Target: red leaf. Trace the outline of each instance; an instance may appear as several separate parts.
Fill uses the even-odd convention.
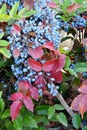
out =
[[[41,71],[42,67],[41,63],[38,62],[32,59],[28,59],[28,63],[32,69],[38,72]]]
[[[18,84],[18,87],[19,91],[25,94],[27,90],[31,87],[31,84],[27,81],[26,80],[24,81],[21,80]]]
[[[27,109],[33,112],[34,105],[31,98],[27,96],[24,96],[23,98],[23,102]]]
[[[19,57],[20,53],[20,50],[19,49],[14,49],[13,52],[14,59],[15,58]]]
[[[87,15],[83,15],[82,17],[87,20]]]
[[[33,87],[30,89],[30,93],[32,94],[30,94],[33,99],[38,100],[39,96],[38,93],[38,89],[34,87]]]
[[[60,54],[58,64],[57,71],[61,71],[59,70],[63,69],[64,66],[66,62],[66,56],[62,54]]]
[[[87,94],[87,80],[85,80],[84,82],[83,80],[81,87],[78,89],[81,93],[86,94]]]
[[[46,48],[50,50],[55,50],[53,42],[46,42],[43,46],[43,48]]]
[[[83,95],[81,99],[80,98],[79,106],[79,110],[81,114],[82,117],[82,119],[85,111],[86,113],[87,109],[87,95]]]
[[[9,99],[9,100],[13,101],[20,100],[23,98],[23,94],[20,92],[15,92],[17,93],[12,94]]]
[[[43,68],[44,71],[49,72],[53,70],[54,70],[55,65],[56,65],[58,60],[54,59],[50,60],[44,63]]]
[[[56,8],[57,6],[58,5],[54,2],[47,2],[47,6],[49,6],[51,8]]]
[[[13,32],[18,33],[22,30],[21,29],[20,25],[16,24],[13,24],[12,29],[13,27],[12,32],[15,33]]]
[[[62,54],[61,53],[58,59],[53,59],[48,61],[44,63],[43,68],[44,71],[49,72],[54,70],[59,71],[62,69],[63,69],[64,66],[66,62],[66,56]]]
[[[50,72],[51,76],[51,78],[54,78],[56,82],[61,83],[62,81],[62,72],[60,71],[56,71],[52,70],[54,71]]]
[[[29,55],[30,55],[35,59],[41,58],[43,54],[43,51],[41,46],[38,47],[34,49],[30,48],[28,49]]]
[[[80,85],[82,86],[78,89],[79,91],[80,92],[84,94],[87,94],[87,85],[83,84],[84,85]]]
[[[22,108],[22,102],[20,101],[14,101],[10,107],[10,115],[12,120],[15,120],[17,117],[21,108]]]
[[[46,81],[44,77],[42,76],[40,76],[36,79],[35,83],[38,88],[42,88],[46,86]]]
[[[30,10],[33,6],[34,2],[34,0],[22,0],[24,1],[24,5],[26,8],[28,5]]]
[[[79,111],[79,104],[83,96],[83,94],[80,94],[76,97],[75,97],[71,105],[71,108],[75,111]]]
[[[83,81],[82,84],[83,84],[87,85],[87,79]]]
[[[74,3],[68,7],[67,11],[73,13],[71,12],[78,10],[76,9],[80,8],[80,5],[76,3]]]

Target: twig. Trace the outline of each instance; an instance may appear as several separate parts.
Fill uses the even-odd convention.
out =
[[[57,98],[66,110],[71,117],[73,118],[74,114],[74,113],[70,108],[60,93],[58,93],[57,97],[56,95]]]
[[[60,93],[58,93],[57,97],[56,95],[57,98],[66,110],[71,117],[73,118],[74,114],[74,113],[70,108]],[[83,123],[81,123],[80,128],[83,128],[84,124],[83,126]]]

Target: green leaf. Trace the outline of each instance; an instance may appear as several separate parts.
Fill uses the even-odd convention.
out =
[[[46,126],[50,124],[49,123],[48,119],[44,116],[34,116],[34,120],[35,119],[37,123],[43,123],[45,127]]]
[[[8,22],[11,18],[12,20],[12,17],[6,14],[0,14],[0,22]]]
[[[76,72],[87,72],[87,63],[83,62],[80,62],[76,64],[75,67]]]
[[[76,77],[78,77],[78,76],[75,70],[70,68],[69,67],[71,63],[71,61],[69,57],[66,58],[65,70],[68,71],[69,71],[70,74]]]
[[[0,46],[8,46],[9,44],[10,43],[4,40],[0,40]]]
[[[80,86],[81,82],[80,79],[76,78],[75,78],[71,81],[70,85],[71,83],[72,88],[78,88],[76,87]]]
[[[14,14],[13,19],[15,20],[16,19],[20,19],[19,15],[18,14]]]
[[[4,60],[1,60],[0,63],[0,67],[4,67],[6,64]]]
[[[87,130],[87,126],[86,125],[83,129],[82,127],[82,130]]]
[[[58,0],[52,0],[58,4],[61,2]]]
[[[66,70],[70,72],[69,73],[77,78],[78,78],[78,76],[76,72],[74,72],[76,71],[70,68],[69,68]]]
[[[81,119],[79,115],[77,114],[76,113],[73,117],[72,121],[73,125],[76,129],[79,129],[81,124]]]
[[[10,110],[8,109],[3,112],[5,113],[3,113],[1,118],[3,119],[9,117],[10,115]]]
[[[42,115],[46,116],[48,112],[49,105],[40,105],[42,106],[38,106],[37,105],[36,110],[37,115]]]
[[[54,107],[55,109],[61,111],[59,110],[64,110],[64,107],[63,106],[59,104],[55,104]]]
[[[2,91],[0,91],[0,99],[2,96]]]
[[[12,121],[6,120],[5,124],[7,129],[8,130],[14,130],[13,126],[11,122]]]
[[[26,115],[23,120],[23,125],[26,126],[30,127],[31,128],[38,128],[37,124],[35,120],[32,116]]]
[[[62,94],[62,95],[66,94],[70,87],[70,85],[68,83],[64,82],[62,83],[61,84],[59,89]],[[64,78],[65,78],[65,77],[64,76]]]
[[[19,11],[18,14],[19,16],[23,16],[26,11],[28,11],[29,6],[28,8],[26,7],[25,7]]]
[[[35,10],[33,10],[25,12],[23,16],[25,17],[29,17],[37,13],[39,11]]]
[[[68,122],[66,117],[64,113],[61,112],[57,114],[56,117],[59,122],[63,125],[67,127],[68,126]]]
[[[0,48],[0,53],[4,55],[6,58],[10,58],[11,54],[9,50],[7,48],[3,47],[4,48]]]
[[[4,33],[0,33],[0,39],[2,39],[4,35]]]
[[[35,130],[46,130],[46,128],[42,127],[40,127]]]
[[[52,106],[50,106],[48,110],[48,114],[47,112],[48,116],[48,119],[51,119],[55,113],[55,108]]]
[[[65,69],[68,69],[71,63],[71,61],[69,57],[67,56],[66,60]]]
[[[6,8],[7,10],[6,4],[3,4],[2,8],[0,10],[0,14],[6,14]]]
[[[16,119],[15,121],[14,119],[13,125],[15,129],[16,130],[22,130],[23,124],[23,120],[21,115],[19,115]]]
[[[17,15],[18,5],[19,7],[19,2],[16,2],[12,8],[9,13],[11,17],[12,16],[13,17],[16,13]]]
[[[5,104],[3,100],[4,99],[0,99],[0,111],[2,112],[4,110]]]

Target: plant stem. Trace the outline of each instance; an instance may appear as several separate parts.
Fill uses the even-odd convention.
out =
[[[66,110],[71,117],[73,118],[74,114],[74,113],[70,108],[60,93],[58,93],[57,97],[56,95],[57,98]]]

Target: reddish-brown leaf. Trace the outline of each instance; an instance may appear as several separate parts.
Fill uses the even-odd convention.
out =
[[[19,57],[20,53],[20,50],[19,49],[14,49],[13,52],[14,59],[15,58]]]
[[[21,108],[22,108],[22,102],[20,101],[14,101],[10,107],[10,116],[12,120],[15,120],[17,117],[19,113]]]
[[[54,2],[47,2],[47,6],[49,6],[51,8],[56,8],[57,6],[58,5]]]
[[[87,15],[83,15],[82,17],[87,20]]]
[[[33,6],[34,2],[34,0],[22,0],[24,1],[24,5],[26,8],[28,5],[30,10]]]
[[[86,94],[87,94],[87,85],[84,84],[82,85],[81,86],[78,90],[79,90],[79,92]]]
[[[52,78],[56,79],[55,80],[55,82],[61,83],[62,81],[62,72],[60,71],[54,71],[54,69],[51,73],[50,71],[51,77]]]
[[[34,105],[31,98],[27,96],[24,96],[23,98],[23,102],[26,108],[31,111],[33,112]]]
[[[62,54],[61,55],[60,53],[59,57],[58,61],[59,59],[58,64],[57,71],[61,71],[59,70],[63,69],[64,66],[66,62],[66,56]]]
[[[34,87],[31,87],[30,92],[32,94],[30,94],[33,99],[38,100],[39,97],[38,93],[38,89]]]
[[[13,101],[20,100],[23,98],[23,94],[20,92],[15,92],[17,93],[12,94],[9,99],[9,100]]]
[[[56,69],[56,67],[54,67],[58,64],[57,61],[59,60],[53,59],[52,60],[46,61],[43,66],[43,70],[47,72],[49,72]]]
[[[41,58],[43,55],[43,50],[41,46],[38,47],[34,49],[30,48],[28,49],[29,55],[33,57],[35,59]]]
[[[36,61],[32,59],[28,59],[28,63],[30,67],[34,70],[38,72],[41,71],[42,67],[41,63]]]
[[[87,80],[84,80],[82,83],[82,84],[78,90],[82,93],[87,94]]]
[[[83,95],[81,99],[80,98],[79,106],[79,110],[81,114],[82,117],[82,119],[84,114],[87,110],[87,95]]]
[[[43,46],[43,48],[46,48],[50,50],[55,50],[53,42],[46,42]]]
[[[83,81],[82,84],[83,84],[87,85],[87,79]]]
[[[71,105],[72,110],[77,111],[79,111],[79,104],[83,96],[83,94],[80,94],[76,97],[75,97]]]
[[[20,25],[16,24],[13,24],[12,29],[13,34],[15,32],[16,33],[20,33],[21,29]]]
[[[38,88],[42,88],[46,86],[46,81],[44,77],[42,76],[40,76],[36,79],[35,84]]]
[[[24,81],[20,80],[22,81],[19,81],[18,86],[18,90],[24,94],[25,94],[28,89],[31,88],[31,84],[26,80]]]
[[[62,54],[61,53],[58,59],[53,59],[48,61],[44,63],[43,68],[44,71],[49,72],[53,70],[60,71],[62,69],[63,69],[64,66],[66,62],[66,56]]]
[[[81,5],[76,3],[71,4],[68,8],[67,11],[72,13],[72,12],[77,10],[77,9],[81,7]]]

